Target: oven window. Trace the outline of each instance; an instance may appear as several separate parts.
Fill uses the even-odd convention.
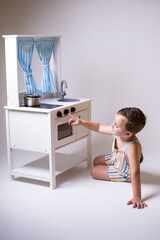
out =
[[[62,124],[58,126],[58,140],[60,140],[73,135],[72,130],[72,126],[67,123],[69,122]]]

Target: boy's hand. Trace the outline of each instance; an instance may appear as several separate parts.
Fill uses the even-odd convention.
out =
[[[128,200],[127,205],[129,205],[133,204],[133,208],[144,209],[142,208],[148,207],[146,203],[142,201],[140,197],[133,197],[129,202]]]
[[[80,125],[81,120],[80,119],[75,117],[72,115],[68,114],[69,117],[70,115],[71,119],[69,119],[69,123],[68,121],[69,125],[73,125],[71,126],[76,125]]]

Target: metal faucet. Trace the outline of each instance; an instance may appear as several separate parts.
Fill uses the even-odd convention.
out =
[[[66,96],[66,92],[63,90],[63,86],[64,84],[66,89],[67,87],[67,82],[64,80],[61,81],[60,94],[60,98],[63,99],[64,99],[64,96]]]

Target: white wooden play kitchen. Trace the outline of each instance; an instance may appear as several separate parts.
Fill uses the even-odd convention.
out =
[[[51,189],[56,188],[56,176],[69,169],[75,165],[83,161],[87,161],[88,168],[90,166],[91,156],[91,136],[89,131],[81,126],[71,126],[67,123],[69,119],[68,114],[69,113],[83,119],[90,120],[91,112],[91,99],[69,98],[65,97],[64,85],[66,87],[66,82],[61,80],[60,47],[61,36],[33,36],[11,35],[4,35],[5,43],[6,69],[7,95],[7,106],[5,107],[6,117],[7,143],[7,148],[9,169],[10,179],[21,177],[39,180],[49,182]],[[26,151],[44,153],[48,155],[48,160],[43,163],[43,159],[37,159],[17,168],[14,167],[14,160],[12,155],[14,149],[22,151]],[[85,154],[68,154],[58,151],[61,147],[62,151],[64,146],[83,140],[84,138],[87,146]],[[34,106],[26,106],[24,102],[25,97],[32,100],[31,94],[40,96],[40,102]],[[36,82],[36,80],[42,78],[41,89]],[[32,75],[36,76],[35,81]]]

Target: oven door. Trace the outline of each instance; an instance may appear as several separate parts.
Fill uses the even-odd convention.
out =
[[[70,118],[70,117],[66,116],[68,117],[63,117],[55,120],[56,128],[56,148],[58,148],[65,145],[70,143],[76,140],[76,126],[72,126],[68,124],[68,122]]]

